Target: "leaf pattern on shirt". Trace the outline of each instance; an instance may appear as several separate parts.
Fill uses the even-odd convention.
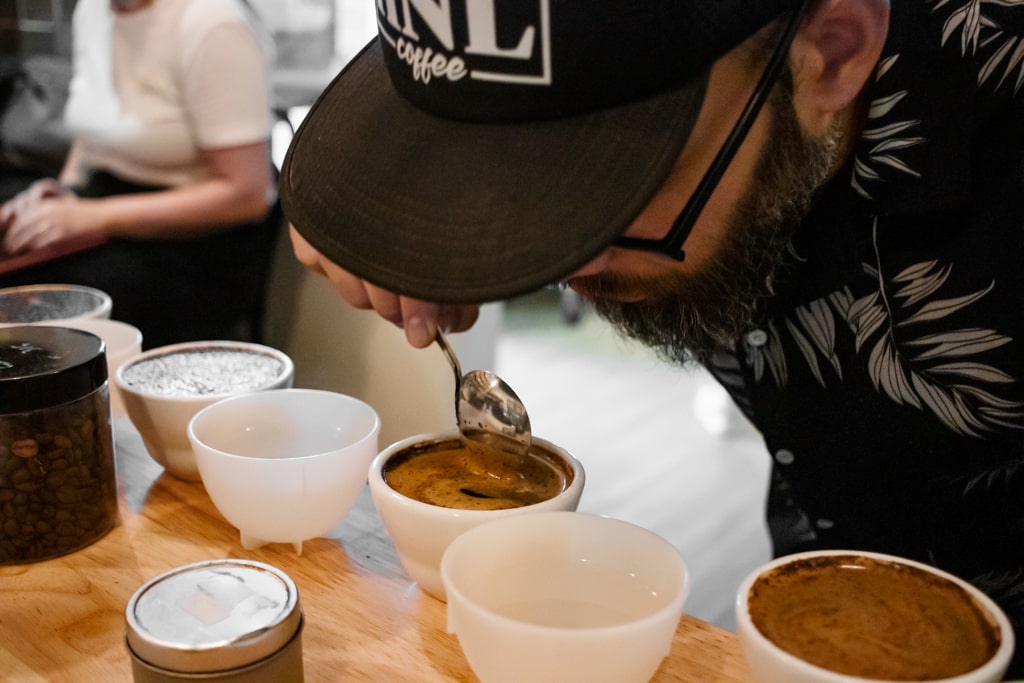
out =
[[[998,573],[990,572],[970,578],[969,582],[997,602],[1004,609],[1019,609],[1024,606],[1024,568],[1019,567]]]
[[[980,290],[959,296],[939,297],[953,267],[933,260],[914,264],[887,279],[880,266],[876,224],[874,229],[876,265],[864,264],[864,272],[877,282],[877,289],[856,299],[848,287],[800,307],[783,319],[787,335],[806,362],[817,384],[827,388],[826,367],[842,382],[843,371],[835,349],[838,316],[853,334],[856,354],[867,354],[867,372],[875,388],[895,403],[930,412],[950,430],[961,435],[980,437],[998,427],[1024,429],[1024,404],[998,396],[997,387],[1015,382],[1010,374],[979,359],[983,354],[1011,342],[1012,338],[989,329],[975,327],[930,329],[930,324],[965,309],[991,292],[995,282]],[[756,348],[748,344],[747,359],[758,382],[767,368],[779,388],[789,383],[780,329],[770,324],[767,343]]]
[[[997,90],[1005,84],[1012,89],[1015,95],[1024,90],[1024,36],[1007,33],[999,26],[998,22],[985,12],[985,7],[1024,7],[1024,0],[968,0],[955,7],[949,14],[944,23],[941,42],[943,46],[952,41],[957,41],[962,56],[987,55],[978,72],[978,84],[982,85],[998,78],[992,89]],[[932,12],[936,12],[953,5],[952,0],[933,0]]]
[[[965,480],[964,493],[966,495],[976,488],[1012,490],[1015,480],[1024,469],[1024,462],[1016,458],[997,462],[983,468]]]
[[[788,382],[788,368],[785,354],[781,342],[781,337],[773,320],[768,323],[768,339],[765,345],[758,347],[748,346],[748,363],[753,366],[756,380],[760,382],[766,368],[770,372],[777,386],[785,386]]]
[[[754,417],[753,407],[749,396],[745,390],[745,382],[743,370],[737,357],[724,351],[719,351],[713,355],[706,366],[709,371],[730,394],[742,413],[752,421]]]
[[[872,100],[867,116],[867,125],[861,135],[862,145],[854,159],[852,186],[862,196],[871,200],[870,191],[865,187],[872,182],[885,182],[879,167],[888,167],[908,175],[919,177],[919,173],[898,157],[896,153],[925,142],[924,137],[904,135],[918,125],[920,120],[901,120],[887,123],[883,120],[909,95],[905,89],[886,95],[880,95]],[[876,69],[875,80],[879,83],[898,61],[900,55],[893,55],[882,60]]]

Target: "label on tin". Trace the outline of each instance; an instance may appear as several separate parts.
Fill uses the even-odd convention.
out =
[[[301,620],[296,586],[287,576],[275,568],[261,563],[238,560],[217,560],[186,565],[158,576],[140,588],[130,601],[127,610],[128,642],[135,654],[154,665],[181,671],[199,671],[243,665],[270,655],[289,641],[294,634]]]

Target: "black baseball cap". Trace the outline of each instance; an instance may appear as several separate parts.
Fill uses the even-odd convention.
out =
[[[443,3],[376,0],[378,35],[338,75],[315,102],[291,143],[282,168],[280,194],[287,219],[311,245],[347,271],[398,294],[443,303],[481,303],[514,297],[559,280],[600,253],[624,231],[664,181],[685,143],[702,104],[711,63],[797,4],[798,0],[451,0]]]

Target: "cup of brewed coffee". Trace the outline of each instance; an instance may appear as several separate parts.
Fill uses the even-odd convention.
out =
[[[1006,616],[990,598],[966,581],[928,565],[888,554],[843,550],[803,552],[779,558],[754,570],[740,585],[736,602],[737,632],[756,683],[871,683],[903,681],[958,683],[994,683],[1001,680],[1014,649],[1014,634]]]
[[[387,447],[372,462],[368,473],[369,489],[386,531],[394,543],[399,560],[407,574],[427,593],[443,601],[447,599],[440,575],[441,558],[450,543],[464,531],[488,521],[536,511],[576,510],[583,490],[585,476],[582,464],[566,450],[535,436],[527,456],[509,453],[464,439],[457,430],[411,436]]]

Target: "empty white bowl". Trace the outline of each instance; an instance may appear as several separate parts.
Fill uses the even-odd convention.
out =
[[[83,318],[110,318],[112,306],[112,299],[107,293],[91,287],[69,284],[36,284],[0,289],[0,325],[18,325],[60,320],[69,320]]]
[[[442,559],[441,572],[448,598],[448,631],[455,633],[471,667],[483,683],[647,683],[669,653],[690,585],[687,567],[676,548],[655,533],[624,521],[582,513],[558,511],[516,516],[489,522],[464,532],[450,544]]]
[[[199,410],[228,397],[249,392],[291,387],[294,375],[294,365],[289,356],[279,350],[255,343],[234,341],[195,341],[158,347],[133,356],[122,364],[115,373],[114,379],[129,418],[140,434],[150,456],[171,474],[181,479],[198,481],[200,477],[188,433],[188,423]]]
[[[300,554],[303,541],[324,535],[334,529],[352,508],[367,479],[368,465],[377,453],[380,420],[373,408],[356,398],[333,392],[308,389],[280,389],[253,393],[225,399],[198,411],[187,428],[204,488],[222,515],[240,531],[242,545],[250,549],[269,543],[291,543]]]

